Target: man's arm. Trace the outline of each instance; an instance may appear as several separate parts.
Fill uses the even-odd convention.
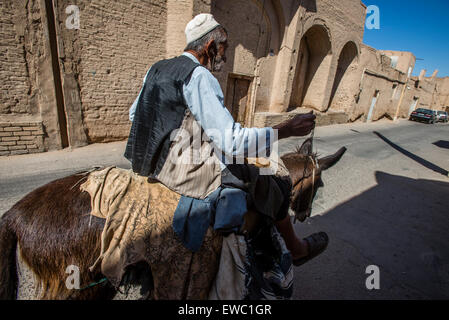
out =
[[[219,147],[227,156],[243,157],[241,156],[253,157],[262,156],[263,151],[271,151],[275,136],[273,130],[277,130],[279,140],[294,136],[307,136],[315,126],[315,121],[316,117],[311,113],[298,115],[292,119],[272,128],[242,128],[239,123],[235,122],[230,113],[224,105],[224,97],[220,86],[216,78],[206,68],[198,67],[195,70],[188,85],[184,89],[184,96],[189,107],[193,115],[217,147]],[[257,142],[261,137],[266,137],[266,144]]]
[[[198,67],[194,71],[188,85],[184,87],[184,96],[187,104],[193,115],[205,132],[215,145],[229,157],[252,157],[261,156],[263,152],[271,150],[274,138],[274,132],[272,128],[243,128],[239,123],[235,122],[230,113],[224,105],[224,97],[220,86],[216,78],[206,69],[202,67]]]
[[[129,118],[131,122],[133,122],[134,116],[136,111],[137,105],[143,90],[143,85],[142,88],[139,94],[132,105],[129,111]],[[148,76],[149,73],[151,69],[151,67],[150,67],[146,74],[145,78],[143,80],[143,84],[144,85]]]

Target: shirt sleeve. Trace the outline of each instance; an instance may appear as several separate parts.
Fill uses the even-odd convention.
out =
[[[184,97],[189,108],[195,118],[216,147],[220,149],[224,153],[225,157],[268,157],[272,148],[274,136],[274,130],[271,128],[245,128],[235,121],[229,111],[224,105],[224,96],[218,81],[206,68],[201,67],[197,67],[193,73],[189,83],[184,86]]]
[[[142,87],[139,93],[139,94],[132,105],[129,111],[129,119],[132,123],[133,121],[136,110],[138,102],[143,90],[143,87]],[[143,84],[145,84],[146,80],[151,69],[151,67],[150,67],[146,74],[145,78],[143,80]]]

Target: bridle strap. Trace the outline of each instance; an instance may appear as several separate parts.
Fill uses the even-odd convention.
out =
[[[312,204],[313,200],[315,186],[315,182],[316,170],[319,169],[319,164],[313,154],[314,129],[312,129],[310,138],[311,140],[311,147],[307,156],[307,160],[304,166],[303,176],[302,177],[293,187],[294,188],[300,183],[301,183],[300,192],[299,190],[299,195],[301,195],[303,188],[304,180],[305,180],[311,176],[306,176],[306,172],[308,164],[308,160],[310,159],[311,160],[313,165],[312,172],[312,191],[310,194],[308,205],[307,212],[311,211]],[[296,215],[294,220],[295,224],[298,219]]]

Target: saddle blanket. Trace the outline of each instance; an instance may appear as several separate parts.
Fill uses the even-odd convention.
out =
[[[88,173],[87,180],[80,186],[81,190],[89,193],[91,197],[91,215],[105,220],[105,225],[101,237],[101,244],[100,255],[90,269],[101,267],[101,271],[115,287],[119,287],[127,267],[144,260],[151,266],[151,270],[154,280],[154,299],[205,299],[218,269],[218,264],[221,248],[222,236],[209,228],[203,240],[203,246],[201,252],[193,253],[185,248],[174,232],[172,226],[174,214],[181,196],[159,183],[149,183],[146,177],[139,176],[131,171],[113,167],[109,167]]]

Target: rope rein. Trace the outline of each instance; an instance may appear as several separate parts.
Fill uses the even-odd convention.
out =
[[[105,277],[106,278],[103,278],[97,282],[90,283],[90,284],[83,288],[79,289],[80,291],[96,286],[109,280]]]

